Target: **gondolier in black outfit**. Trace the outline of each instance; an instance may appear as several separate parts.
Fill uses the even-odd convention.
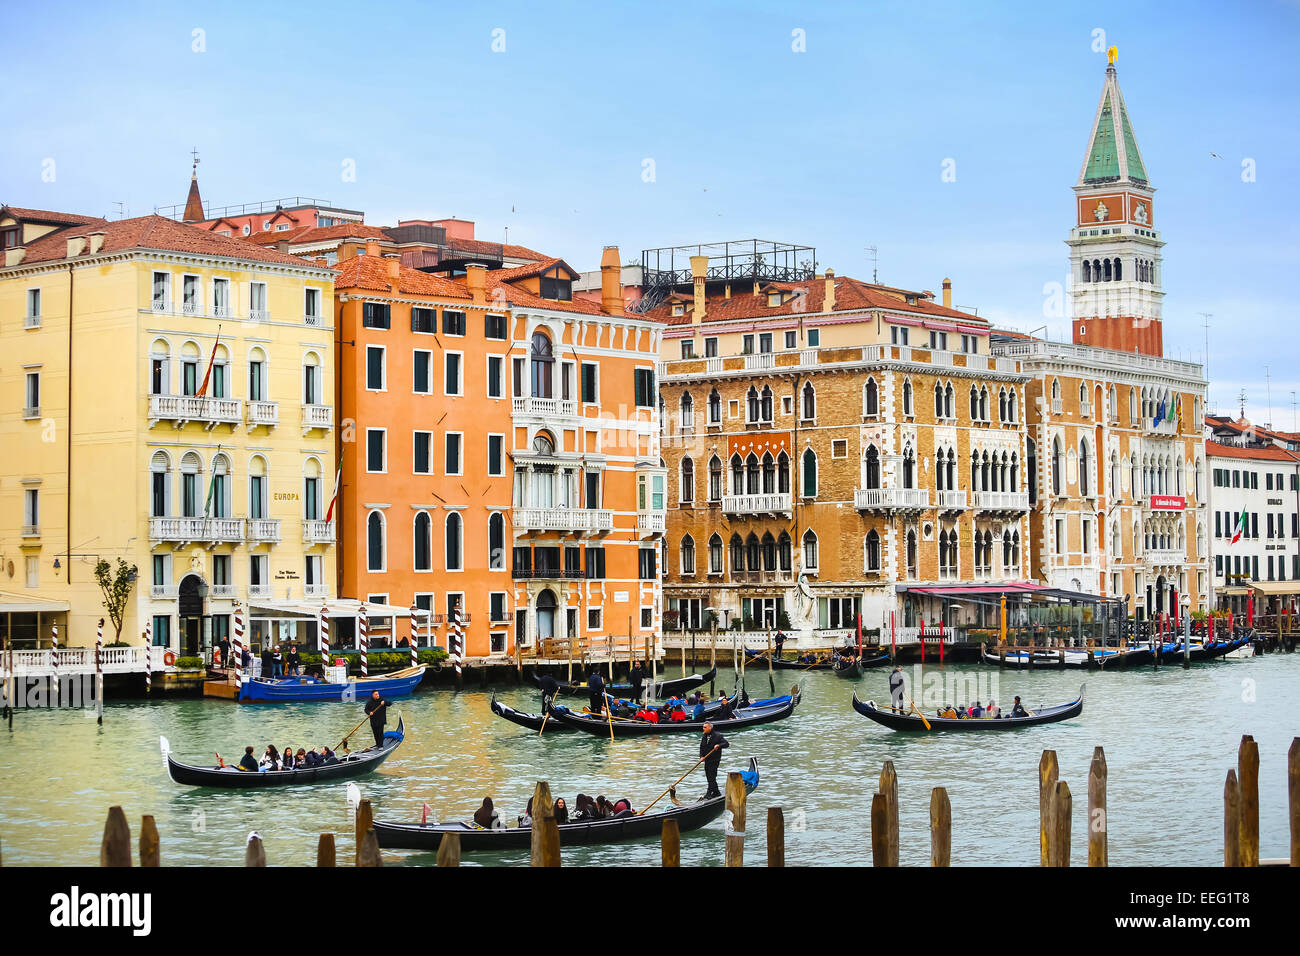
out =
[[[729,743],[723,735],[715,730],[712,722],[706,722],[703,727],[703,734],[700,745],[700,757],[704,759],[704,766],[707,783],[707,789],[704,800],[721,796],[717,784],[717,772],[721,758],[721,750],[729,747]]]
[[[553,706],[556,697],[559,691],[559,683],[555,678],[549,675],[543,675],[538,678],[537,682],[542,692],[542,707],[544,714],[549,706]]]
[[[899,710],[903,710],[904,684],[904,677],[900,666],[896,665],[895,666],[889,677],[889,688],[894,707]]]
[[[589,695],[589,706],[591,711],[595,713],[603,713],[605,704],[605,687],[604,682],[597,670],[593,669],[588,679]]]
[[[782,631],[778,629],[774,638],[775,652],[775,658],[779,660],[782,656],[783,650],[783,646],[786,640],[786,637]]]
[[[632,699],[639,702],[641,699],[645,672],[639,659],[633,665],[629,674],[629,681],[631,688],[631,695]]]
[[[375,690],[365,704],[364,711],[370,718],[370,725],[375,738],[376,747],[382,746],[384,734],[386,709],[388,702],[382,699],[378,690]]]

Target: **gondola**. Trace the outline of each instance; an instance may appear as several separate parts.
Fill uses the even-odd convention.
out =
[[[831,669],[835,676],[848,679],[857,680],[863,676],[863,668],[861,663],[857,659],[845,658],[840,658],[835,661]]]
[[[1078,698],[1070,703],[1037,709],[1028,717],[974,718],[944,718],[926,715],[931,731],[1002,731],[1067,720],[1080,715],[1083,709],[1085,685],[1081,685]],[[853,707],[858,713],[891,729],[903,731],[926,731],[925,725],[919,715],[898,710],[888,706],[881,707],[872,700],[862,702],[854,692]]]
[[[652,685],[648,680],[643,685],[643,692],[654,698],[664,698],[679,695],[714,680],[716,676],[716,667],[707,672],[671,680],[660,681]],[[565,696],[585,696],[590,692],[586,682],[559,682],[559,694]],[[631,693],[631,684],[624,682],[611,684],[605,683],[606,694],[627,695]],[[532,681],[540,687],[538,674],[534,671],[531,675]]]
[[[680,832],[699,829],[716,819],[725,809],[725,794],[711,799],[667,808],[647,814],[567,823],[558,826],[561,846],[597,845],[644,838],[660,838],[665,819],[676,820]],[[532,829],[527,827],[513,827],[502,829],[486,829],[462,822],[437,824],[393,823],[376,820],[373,825],[380,847],[437,851],[444,833],[458,834],[461,852],[525,850],[531,846]],[[750,757],[748,770],[742,773],[747,792],[752,792],[760,784],[757,758]]]
[[[543,729],[543,715],[519,711],[500,702],[494,695],[491,700],[491,710],[498,716],[533,731],[550,733],[551,732],[571,731],[576,729],[554,718],[546,721]],[[784,702],[786,697],[757,700],[750,704],[749,709],[765,707]],[[705,716],[711,716],[721,708],[721,701],[714,700],[705,704]]]
[[[1112,670],[1151,662],[1152,652],[1150,647],[1140,645],[1124,649],[1096,647],[1092,649],[1092,658],[1086,649],[1065,649],[1063,654],[1057,650],[1047,649],[1030,652],[1022,650],[1008,651],[1005,656],[1005,664],[1017,668],[1029,666],[1038,669],[1084,668],[1093,667]],[[1003,661],[997,653],[985,649],[983,656],[984,663],[998,665]]]
[[[167,766],[170,777],[177,783],[194,786],[234,789],[244,789],[324,783],[360,776],[374,771],[394,752],[404,739],[404,723],[399,715],[397,728],[385,732],[382,746],[354,752],[335,763],[322,766],[288,770],[257,772],[242,771],[230,766],[225,768],[195,766],[182,763],[167,753]]]
[[[567,709],[551,709],[551,720],[560,720],[572,727],[596,736],[609,736],[611,731],[616,738],[638,737],[677,733],[701,733],[704,721],[691,721],[656,723],[626,719],[615,719],[611,721],[604,717],[588,714],[579,714]],[[800,699],[800,690],[796,684],[790,695],[771,699],[762,706],[752,705],[735,711],[732,718],[709,720],[718,731],[737,730],[784,719],[792,714]]]
[[[1202,662],[1225,657],[1250,643],[1250,637],[1240,637],[1230,641],[1192,642],[1187,656],[1190,662]],[[1176,663],[1182,660],[1184,656],[1183,643],[1179,642],[1160,644],[1159,651],[1161,660]]]
[[[275,703],[333,701],[353,702],[366,699],[377,689],[384,698],[411,695],[422,680],[427,665],[419,665],[383,675],[363,678],[352,677],[343,682],[330,682],[319,678],[302,676],[276,679],[256,678],[245,682],[240,689],[239,702]]]
[[[823,659],[818,658],[813,662],[797,659],[772,658],[772,667],[776,669],[803,671],[814,670],[835,670],[837,661],[832,655]],[[890,656],[886,653],[877,656],[860,658],[859,663],[863,669],[890,664]],[[764,666],[767,652],[747,649],[745,653],[749,661],[759,667]],[[759,658],[764,659],[760,663]]]

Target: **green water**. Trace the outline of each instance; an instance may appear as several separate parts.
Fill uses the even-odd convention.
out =
[[[1105,746],[1108,768],[1111,865],[1215,865],[1222,860],[1222,787],[1244,732],[1259,742],[1261,856],[1287,856],[1286,750],[1299,731],[1300,655],[1275,654],[1262,658],[1129,673],[1021,672],[968,665],[930,666],[911,681],[997,679],[993,694],[1005,705],[1018,692],[1031,705],[1069,701],[1087,679],[1086,711],[1074,721],[1003,734],[899,734],[874,724],[850,709],[851,684],[828,673],[777,673],[778,694],[799,678],[805,697],[793,718],[733,734],[722,769],[741,769],[750,754],[759,757],[762,785],[749,799],[747,860],[763,862],[766,807],[784,807],[789,865],[868,864],[870,796],[884,759],[894,760],[898,778],[902,864],[927,864],[930,788],[947,786],[953,814],[952,859],[959,864],[1034,865],[1038,859],[1037,767],[1042,749],[1053,748],[1074,796],[1073,862],[1085,863],[1086,774],[1095,744]],[[204,763],[214,749],[236,756],[245,744],[331,745],[362,716],[357,704],[238,706],[214,699],[109,704],[102,728],[76,710],[18,711],[11,732],[0,729],[0,844],[5,864],[95,864],[107,807],[121,803],[137,836],[141,813],[156,816],[165,865],[239,865],[249,830],[262,834],[270,865],[313,864],[318,833],[330,829],[338,835],[340,860],[354,848],[344,784],[240,792],[185,788],[169,781],[159,750],[159,735],[167,735],[174,751]],[[694,736],[611,741],[573,733],[538,736],[490,714],[490,692],[430,690],[399,702],[408,730],[407,741],[379,772],[357,780],[380,820],[415,821],[427,801],[438,820],[468,819],[486,794],[508,819],[520,813],[538,778],[571,803],[576,792],[629,798],[638,810],[696,760]],[[565,864],[658,865],[658,841],[564,850]],[[722,822],[682,836],[683,865],[718,865],[724,856]],[[886,699],[887,670],[876,670],[857,684],[860,697]],[[513,686],[498,691],[507,704],[536,710],[536,692]],[[465,856],[467,864],[526,864],[527,853]],[[432,865],[429,854],[386,850],[387,859]],[[747,674],[750,696],[767,696],[767,673]],[[692,799],[704,791],[700,770],[680,788]]]

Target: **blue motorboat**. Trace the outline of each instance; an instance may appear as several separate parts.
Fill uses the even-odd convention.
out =
[[[419,665],[381,676],[361,678],[353,677],[341,682],[331,682],[319,678],[302,676],[272,679],[258,678],[248,681],[243,685],[238,699],[242,702],[277,703],[326,701],[343,702],[356,702],[370,697],[373,691],[378,691],[385,698],[411,695],[421,681],[427,666]]]

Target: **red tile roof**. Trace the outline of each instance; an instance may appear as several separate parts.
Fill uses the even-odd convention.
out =
[[[280,231],[270,230],[257,232],[242,238],[246,241],[264,245],[273,245],[281,241],[287,241],[294,245],[349,239],[372,239],[387,240],[387,235],[381,228],[360,223],[345,223],[326,227],[302,226],[295,229]]]
[[[461,283],[401,265],[399,272],[398,288],[394,291],[389,270],[389,258],[363,255],[351,257],[338,266],[335,281],[336,292],[353,289],[467,299],[471,298]]]
[[[1300,456],[1274,445],[1268,445],[1260,447],[1244,447],[1221,444],[1211,440],[1206,442],[1206,453],[1208,457],[1216,457],[1273,461],[1292,463],[1300,463]]]
[[[235,238],[218,235],[198,226],[181,223],[161,216],[148,216],[114,221],[94,220],[80,224],[82,228],[63,229],[30,243],[22,264],[44,261],[59,261],[67,258],[67,240],[95,232],[105,233],[101,254],[136,249],[169,251],[265,262],[311,268],[312,264],[302,258],[263,248]]]
[[[0,206],[0,214],[7,214],[19,220],[31,220],[46,223],[55,223],[71,225],[87,224],[106,221],[99,217],[45,210],[6,206]]]
[[[539,261],[507,269],[497,270],[493,274],[498,281],[507,282],[513,282],[542,275],[558,265],[564,267],[571,275],[576,277],[577,273],[563,260],[559,258],[547,258]]]

